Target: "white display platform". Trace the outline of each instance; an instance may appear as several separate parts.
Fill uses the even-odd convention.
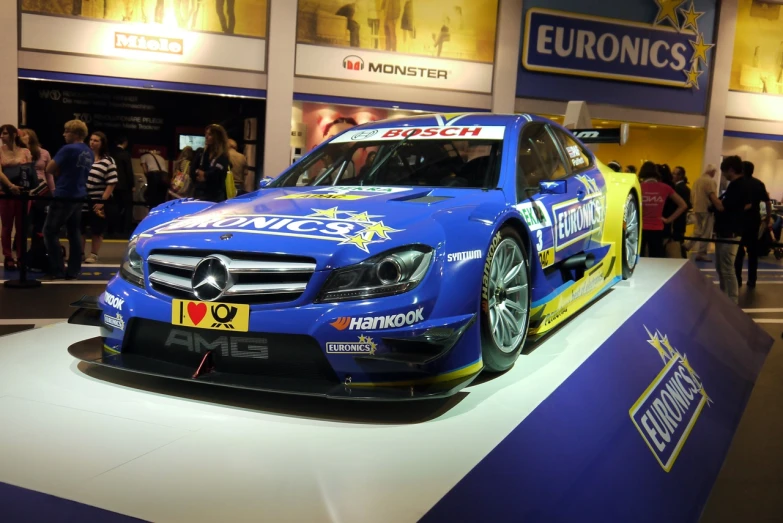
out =
[[[66,352],[70,343],[98,335],[97,328],[60,323],[0,338],[0,481],[151,521],[288,521],[393,522],[416,521],[433,506],[687,262],[680,260],[642,260],[632,280],[617,284],[612,291],[524,355],[508,373],[488,380],[482,378],[450,400],[384,404],[350,402],[241,391],[130,374],[77,362]]]

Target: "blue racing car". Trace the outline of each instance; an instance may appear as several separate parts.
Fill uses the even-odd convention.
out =
[[[584,143],[605,141],[607,130],[570,131],[546,119],[528,115],[440,114],[377,122],[355,127],[322,144],[258,191],[216,204],[190,199],[170,201],[153,209],[133,234],[119,272],[92,306],[100,321],[101,336],[74,344],[68,349],[77,359],[130,371],[232,387],[355,399],[417,399],[451,395],[470,383],[480,372],[501,372],[513,366],[526,343],[553,329],[635,269],[640,241],[640,187],[634,174],[617,173],[600,163]]]

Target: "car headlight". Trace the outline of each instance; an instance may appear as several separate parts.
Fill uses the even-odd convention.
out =
[[[433,248],[421,245],[414,245],[386,252],[366,260],[358,264],[336,270],[330,275],[318,297],[316,302],[332,302],[373,298],[394,295],[410,291],[422,281],[433,259]]]
[[[136,251],[136,247],[138,240],[138,236],[130,240],[120,268],[120,274],[123,279],[139,287],[144,287],[143,266],[143,260],[140,254]]]

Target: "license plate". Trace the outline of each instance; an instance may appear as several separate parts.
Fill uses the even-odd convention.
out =
[[[172,316],[171,323],[175,325],[208,329],[239,332],[247,332],[249,328],[250,307],[246,304],[229,304],[213,302],[205,302],[174,299],[172,306]]]

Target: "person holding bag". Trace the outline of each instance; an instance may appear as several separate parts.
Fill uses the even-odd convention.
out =
[[[227,179],[229,166],[228,151],[228,138],[225,129],[217,124],[211,124],[206,128],[205,137],[205,148],[197,151],[190,166],[190,172],[193,188],[193,197],[202,200],[216,202],[222,202],[229,198],[230,193],[226,182],[230,182],[233,189],[233,179]]]
[[[33,161],[31,153],[24,145],[15,126],[8,124],[0,126],[0,169],[0,180],[3,190],[17,196],[22,188],[23,167],[31,165]],[[0,204],[0,221],[2,222],[0,239],[4,260],[4,269],[9,270],[17,269],[17,263],[13,256],[13,249],[17,254],[17,259],[21,258],[24,236],[22,229],[22,200],[1,199]],[[16,232],[12,248],[11,239],[14,229]]]

